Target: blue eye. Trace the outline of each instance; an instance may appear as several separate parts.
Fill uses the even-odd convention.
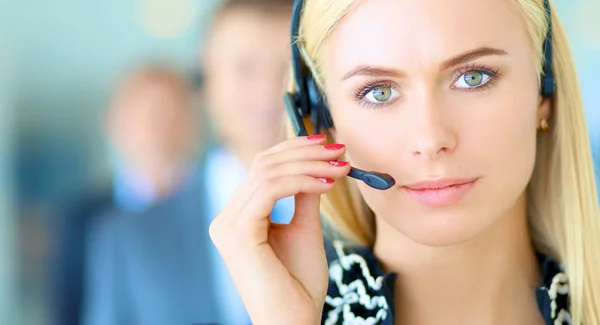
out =
[[[465,89],[477,88],[481,86],[486,84],[493,76],[493,74],[482,71],[477,70],[473,70],[462,74],[459,77],[453,86],[457,88],[467,88]]]

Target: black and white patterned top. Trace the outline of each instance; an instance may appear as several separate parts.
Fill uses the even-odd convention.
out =
[[[345,246],[340,242],[335,241],[326,243],[329,265],[329,285],[323,312],[322,325],[394,325],[393,285],[396,278],[396,274],[386,274],[373,254],[369,249],[362,247],[354,247]],[[571,325],[571,319],[569,311],[569,288],[568,279],[561,266],[551,258],[539,254],[539,259],[543,277],[543,283],[535,292],[539,309],[545,320],[545,325]]]

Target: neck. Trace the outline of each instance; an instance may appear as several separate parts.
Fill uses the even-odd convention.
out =
[[[170,162],[150,163],[146,161],[136,165],[134,165],[139,167],[133,169],[136,175],[130,175],[134,177],[141,177],[143,182],[148,186],[154,199],[159,199],[170,195],[182,182],[186,172],[181,164]]]
[[[510,212],[502,217],[483,234],[469,242],[450,247],[437,247],[425,246],[415,242],[403,235],[379,218],[377,220],[378,227],[374,252],[386,270],[398,274],[395,289],[396,324],[532,324],[542,324],[535,297],[535,289],[541,282],[538,262],[528,231],[525,199],[524,195]]]
[[[159,198],[165,197],[176,191],[179,186],[182,183],[185,176],[185,172],[179,165],[178,168],[166,168],[155,170],[151,175],[151,180],[157,196]]]
[[[246,168],[250,167],[255,156],[260,150],[249,147],[239,146],[228,146],[228,147],[231,152]]]

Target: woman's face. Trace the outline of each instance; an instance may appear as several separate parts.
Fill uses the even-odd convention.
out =
[[[537,128],[541,119],[548,116],[548,101],[541,102],[538,89],[538,77],[528,36],[518,14],[506,0],[469,1],[465,0],[366,0],[344,20],[323,46],[320,58],[325,86],[335,127],[333,131],[337,142],[346,144],[349,158],[356,167],[391,174],[396,180],[396,186],[388,191],[378,191],[361,184],[360,189],[368,204],[381,219],[414,241],[428,245],[454,245],[473,239],[512,209],[523,194],[534,167]]]

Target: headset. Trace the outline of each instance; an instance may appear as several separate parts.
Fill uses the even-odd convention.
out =
[[[292,67],[296,93],[285,93],[284,100],[288,116],[297,136],[307,136],[308,133],[304,123],[306,117],[314,128],[314,133],[319,134],[321,130],[333,127],[333,121],[326,103],[310,70],[303,59],[298,40],[301,16],[305,0],[295,0],[292,14],[291,29]],[[549,0],[543,0],[546,13],[548,17],[548,30],[543,44],[544,64],[541,79],[541,95],[546,99],[554,96],[556,87],[554,75],[552,69],[552,19]],[[352,166],[348,176],[355,179],[360,180],[372,188],[380,190],[386,190],[394,186],[396,182],[391,175],[370,171],[365,171]]]

